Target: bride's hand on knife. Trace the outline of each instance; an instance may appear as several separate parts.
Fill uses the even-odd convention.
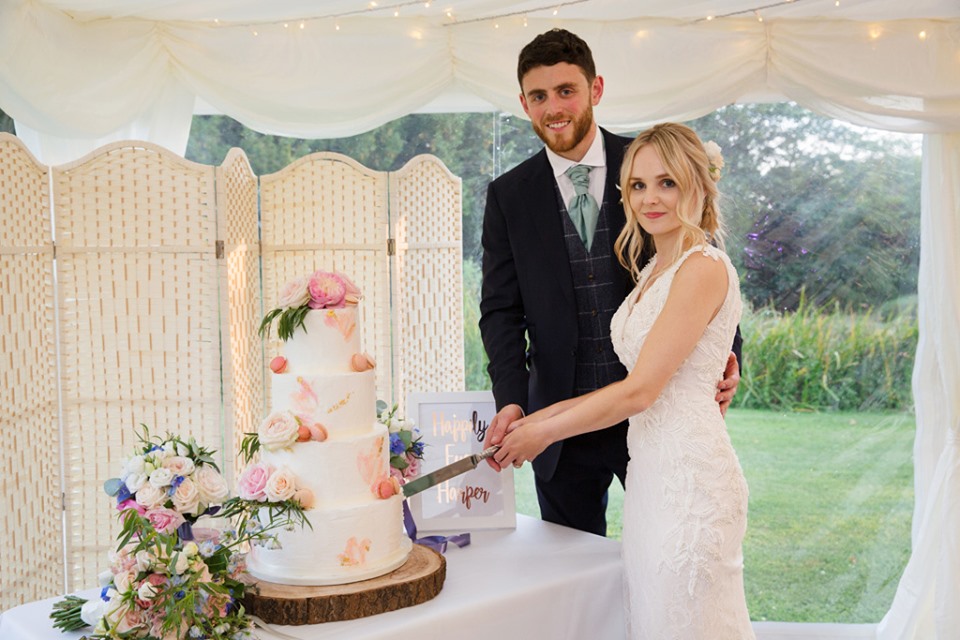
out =
[[[552,442],[546,435],[543,421],[534,420],[534,415],[514,421],[507,428],[507,433],[500,445],[500,449],[495,456],[500,468],[512,464],[517,468],[521,466],[523,462],[531,461],[545,449]]]

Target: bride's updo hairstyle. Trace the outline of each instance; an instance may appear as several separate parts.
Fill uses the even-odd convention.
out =
[[[639,134],[626,149],[620,173],[620,187],[626,220],[624,228],[615,242],[614,249],[621,264],[628,269],[636,283],[644,265],[640,264],[645,238],[636,213],[632,210],[630,202],[630,176],[635,155],[643,146],[652,145],[656,151],[664,168],[679,189],[677,213],[681,226],[676,255],[660,257],[669,265],[686,250],[696,245],[711,243],[722,246],[722,233],[720,212],[717,202],[719,195],[716,183],[719,179],[723,162],[719,155],[719,148],[713,143],[708,143],[714,150],[714,158],[708,158],[704,145],[694,131],[685,125],[674,123],[661,123]]]

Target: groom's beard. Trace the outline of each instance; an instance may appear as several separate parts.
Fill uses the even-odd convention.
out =
[[[572,131],[567,135],[559,136],[544,125],[538,122],[532,122],[532,126],[535,133],[553,153],[562,154],[575,148],[589,133],[593,124],[593,118],[592,105],[588,105],[587,109],[578,116],[571,118]]]

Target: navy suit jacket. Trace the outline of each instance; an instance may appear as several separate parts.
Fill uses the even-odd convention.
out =
[[[528,413],[573,396],[576,352],[578,341],[577,311],[570,263],[566,248],[555,179],[545,149],[489,184],[483,224],[483,276],[480,327],[483,342],[490,361],[489,368],[497,409],[516,402]],[[607,172],[604,199],[607,204],[610,250],[616,287],[625,298],[633,287],[629,274],[616,259],[612,247],[624,224],[624,213],[617,187],[624,150],[631,140],[599,129],[604,138]],[[562,444],[557,442],[536,458],[533,466],[539,477],[549,480],[553,474]],[[624,440],[624,430],[608,429],[597,433],[597,437]]]

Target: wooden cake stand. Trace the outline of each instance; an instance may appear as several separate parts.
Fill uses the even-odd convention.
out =
[[[420,604],[433,598],[441,591],[445,578],[446,561],[442,555],[422,545],[414,544],[406,562],[394,571],[372,579],[342,585],[320,586],[294,586],[255,580],[247,589],[243,602],[247,612],[270,624],[301,625],[355,619]]]

